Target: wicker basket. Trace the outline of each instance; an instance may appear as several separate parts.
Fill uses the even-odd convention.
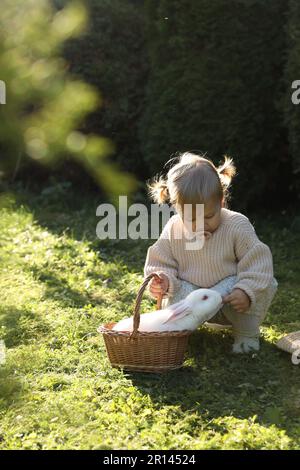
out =
[[[291,333],[281,338],[276,344],[278,348],[290,353],[293,354],[293,352],[299,349],[300,349],[300,331],[296,331],[296,332]]]
[[[155,276],[159,277],[155,272],[146,277],[138,292],[134,309],[134,313],[133,332],[123,332],[111,330],[116,323],[112,322],[100,326],[97,331],[103,334],[104,339],[108,356],[112,366],[134,371],[163,373],[162,372],[182,367],[185,352],[187,348],[188,338],[192,331],[188,330],[169,332],[139,332],[138,329],[140,321],[140,305],[144,291],[151,278]],[[161,309],[161,296],[157,302],[156,308]]]

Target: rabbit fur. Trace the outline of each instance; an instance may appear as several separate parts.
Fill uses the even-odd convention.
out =
[[[163,309],[145,313],[140,316],[140,324],[138,330],[145,332],[180,331],[187,330],[195,330],[201,324],[213,317],[222,306],[222,296],[216,291],[212,289],[206,289],[200,288],[190,293],[186,298]],[[133,328],[133,316],[119,321],[112,329],[116,331],[121,331],[132,332]]]

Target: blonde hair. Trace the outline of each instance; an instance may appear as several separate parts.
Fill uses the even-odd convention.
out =
[[[212,161],[202,156],[189,152],[185,152],[179,156],[179,161],[169,169],[166,179],[164,176],[157,176],[151,181],[146,182],[150,198],[159,204],[170,202],[175,208],[181,207],[185,204],[204,204],[212,200],[216,202],[220,201],[224,198],[224,206],[227,207],[227,201],[229,197],[228,188],[232,179],[236,174],[236,169],[232,159],[225,155],[224,158],[224,163],[216,167]],[[170,159],[168,163],[174,159]]]

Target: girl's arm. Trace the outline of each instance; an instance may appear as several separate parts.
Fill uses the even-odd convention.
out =
[[[274,275],[273,270],[273,261],[272,254],[269,247],[258,239],[254,227],[246,217],[243,221],[239,223],[236,233],[235,244],[235,250],[237,261],[237,282],[233,287],[241,289],[249,296],[252,305],[255,305],[257,294],[261,292],[268,287],[272,280]]]
[[[171,227],[171,218],[165,226],[158,240],[153,245],[148,248],[144,269],[144,276],[146,276],[153,272],[166,274],[169,280],[168,296],[172,296],[180,288],[180,282],[178,278],[178,265],[172,254],[170,233]]]

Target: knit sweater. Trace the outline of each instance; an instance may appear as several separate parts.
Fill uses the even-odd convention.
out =
[[[237,275],[237,282],[233,287],[241,289],[249,296],[253,307],[259,294],[269,286],[273,278],[273,263],[272,254],[268,246],[259,240],[253,226],[247,217],[240,213],[222,207],[221,212],[220,223],[209,239],[206,239],[202,248],[195,250],[186,250],[186,242],[190,243],[192,238],[185,238],[184,231],[181,239],[174,235],[178,233],[178,229],[182,229],[183,223],[179,214],[173,215],[165,225],[158,240],[148,248],[144,269],[144,276],[154,272],[167,274],[169,281],[169,288],[164,297],[173,296],[180,286],[180,281],[184,280],[204,288],[209,288],[228,276]]]

